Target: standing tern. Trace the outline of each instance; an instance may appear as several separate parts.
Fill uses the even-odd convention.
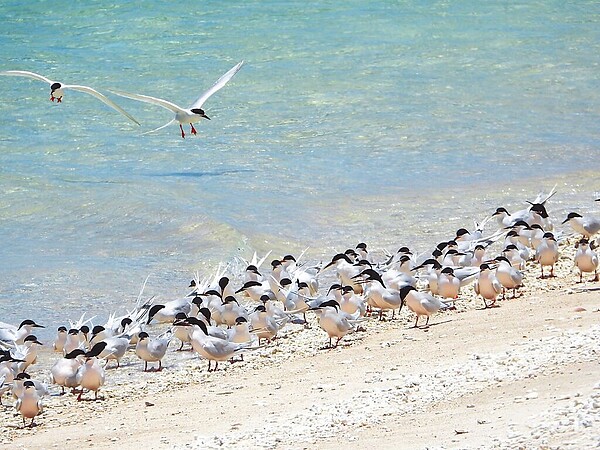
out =
[[[356,327],[363,319],[358,311],[354,314],[350,314],[340,311],[339,303],[335,300],[329,300],[322,303],[317,308],[312,308],[319,317],[319,326],[328,334],[329,340],[329,346],[325,348],[336,348],[343,337],[350,332],[356,331]],[[335,345],[332,344],[332,338],[337,338]]]
[[[191,343],[194,351],[209,361],[208,372],[217,370],[219,361],[225,361],[247,350],[258,348],[259,347],[252,347],[250,342],[240,343],[235,343],[225,339],[218,338],[208,335],[208,331],[204,322],[200,321],[193,325],[193,330],[191,334]],[[211,361],[215,361],[214,369],[211,370]]]
[[[430,316],[440,310],[449,308],[450,306],[427,292],[420,292],[414,287],[409,285],[401,287],[399,294],[402,301],[412,311],[416,314],[415,328],[417,327],[418,321],[421,316],[425,316],[427,317],[425,325],[427,328]]]
[[[51,382],[62,387],[62,392],[64,395],[65,389],[63,388],[68,387],[74,389],[79,385],[77,378],[77,373],[79,368],[83,363],[81,358],[85,353],[84,349],[77,348],[55,362],[51,369]]]
[[[124,97],[147,103],[155,104],[170,110],[175,113],[175,117],[166,124],[144,134],[146,134],[158,131],[170,125],[176,121],[179,123],[182,139],[185,135],[182,124],[189,124],[193,135],[198,134],[193,124],[198,122],[203,118],[210,120],[202,108],[203,104],[215,93],[226,85],[229,81],[241,68],[243,61],[241,61],[217,80],[213,86],[205,92],[188,108],[181,107],[169,101],[162,99],[145,95],[131,93],[115,90],[110,91]]]
[[[575,212],[572,212],[567,215],[567,218],[561,224],[569,223],[574,231],[577,233],[582,234],[584,238],[590,239],[592,236],[600,231],[600,219],[595,218],[590,216],[583,216]]]
[[[574,263],[580,272],[580,284],[583,280],[583,272],[593,272],[595,277],[589,281],[598,281],[599,279],[598,275],[599,259],[597,254],[594,250],[593,244],[592,246],[587,239],[583,238],[576,245],[576,253],[574,259]]]
[[[84,355],[86,359],[84,363],[79,367],[76,376],[77,383],[81,386],[81,390],[77,398],[80,402],[85,388],[90,391],[94,391],[95,395],[94,399],[98,400],[98,391],[105,381],[105,371],[98,361],[98,356],[104,351],[107,346],[106,342],[102,341],[94,345],[92,349]]]
[[[556,239],[552,233],[548,232],[544,234],[544,236],[540,244],[536,250],[535,259],[541,266],[541,279],[545,278],[543,270],[544,266],[551,266],[550,277],[554,277],[554,266],[559,258],[559,251]]]
[[[159,362],[158,366],[155,371],[162,371],[162,360],[165,355],[172,336],[172,330],[167,330],[166,332],[151,340],[147,332],[143,332],[139,333],[135,351],[136,355],[145,362],[144,368],[144,372],[148,372],[148,362]]]
[[[11,391],[13,398],[17,399],[22,396],[25,390],[25,386],[24,385],[25,381],[30,380],[34,385],[34,387],[39,397],[49,395],[48,387],[43,381],[31,379],[31,376],[25,372],[21,372],[15,376],[12,386]]]
[[[13,76],[20,76],[34,79],[48,83],[51,89],[50,96],[50,100],[53,102],[61,103],[64,95],[64,90],[71,90],[83,92],[93,96],[112,108],[125,116],[139,126],[140,124],[136,119],[107,97],[94,89],[90,87],[81,85],[74,85],[66,84],[51,80],[39,74],[30,71],[14,70],[7,71],[1,71],[0,75]]]
[[[15,403],[15,409],[22,415],[23,421],[23,427],[25,427],[25,418],[31,418],[30,428],[34,426],[34,418],[41,413],[43,409],[41,400],[36,390],[33,382],[27,379],[24,383],[25,390]]]
[[[63,352],[63,349],[66,342],[67,336],[67,328],[64,326],[60,326],[57,331],[57,335],[54,341],[53,346],[54,351],[61,353]]]
[[[486,263],[480,264],[480,271],[478,276],[474,283],[474,289],[475,293],[483,298],[485,308],[488,308],[494,305],[499,294],[503,291],[503,287],[497,277],[495,272],[491,270],[490,266]],[[491,300],[491,302],[488,306],[487,300]]]
[[[516,289],[522,286],[523,274],[512,265],[510,260],[505,256],[499,256],[494,259],[498,264],[495,275],[498,280],[501,284],[503,288],[502,295],[505,299],[505,289],[513,289],[513,298],[516,298]]]
[[[16,344],[23,344],[26,337],[31,334],[33,328],[43,328],[45,327],[36,323],[32,319],[27,319],[22,321],[18,327],[6,323],[0,322],[0,341],[4,341],[13,342]]]

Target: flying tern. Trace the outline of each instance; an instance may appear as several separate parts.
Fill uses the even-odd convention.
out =
[[[198,122],[203,118],[210,120],[202,108],[203,104],[215,93],[226,85],[229,81],[241,68],[243,61],[241,61],[217,80],[213,86],[205,92],[188,108],[181,107],[169,101],[151,96],[125,92],[116,90],[110,90],[116,94],[128,98],[157,105],[170,110],[175,113],[175,117],[166,124],[144,134],[146,134],[158,131],[170,125],[176,121],[179,123],[182,138],[186,138],[183,128],[183,124],[189,124],[193,135],[198,134],[193,124]]]
[[[0,75],[25,77],[38,80],[49,84],[51,89],[50,96],[50,100],[53,102],[61,103],[65,90],[72,90],[86,93],[93,96],[120,113],[138,125],[141,125],[135,118],[107,97],[89,86],[70,84],[66,84],[48,79],[46,77],[36,73],[28,71],[16,70],[9,70],[7,71],[1,71]]]

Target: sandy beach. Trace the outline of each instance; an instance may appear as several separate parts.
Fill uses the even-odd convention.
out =
[[[485,309],[470,285],[463,289],[455,310],[435,314],[428,328],[412,328],[415,316],[405,308],[395,320],[378,321],[375,316],[364,322],[364,330],[346,336],[336,349],[324,349],[327,339],[312,315],[310,329],[297,324],[288,324],[270,345],[246,354],[244,363],[222,363],[217,372],[207,373],[207,363],[192,352],[175,352],[177,345],[173,342],[165,360],[166,369],[159,373],[143,373],[141,362],[130,351],[119,369],[107,369],[107,384],[100,390],[102,400],[77,402],[74,395],[58,395],[59,389],[52,387],[52,395],[44,399],[45,409],[33,429],[21,429],[21,419],[5,396],[2,409],[2,445],[6,448],[30,449],[75,447],[80,448],[271,448],[275,449],[332,448],[501,448],[590,448],[600,446],[600,283],[578,283],[568,255],[560,260],[557,278],[539,280],[539,267],[528,266],[525,285],[519,298],[501,301],[498,307]],[[32,366],[30,373],[43,377],[43,363]],[[51,356],[42,353],[40,361]]]
[[[281,2],[74,2],[1,2],[0,88],[3,92],[0,149],[0,449],[369,449],[600,449],[600,282],[574,268],[575,244],[585,235],[597,245],[579,248],[581,266],[593,273],[600,249],[600,91],[598,87],[600,2],[445,2],[411,1]],[[165,354],[145,356],[164,370],[146,371],[132,344],[119,363],[99,361],[90,343],[95,325],[107,327],[96,340],[120,336],[122,347],[106,345],[104,357],[118,356],[143,330],[149,341],[169,331],[179,311],[198,317],[182,319],[196,352],[172,338]],[[62,384],[80,384],[86,370],[101,382],[99,392],[62,392],[50,369],[66,355],[52,349],[58,327],[65,326],[72,340],[65,353],[80,353]],[[255,334],[281,327],[272,341],[262,343],[248,332],[234,344],[205,337],[203,326],[222,338],[240,316],[252,325]],[[338,313],[328,296],[341,298],[344,287],[329,289],[340,281],[365,294],[352,318]],[[502,290],[494,271],[510,291],[490,309],[476,294],[472,280],[484,273],[490,298]],[[545,272],[555,260],[554,238],[561,249],[554,278],[542,279],[534,253],[544,239]],[[37,383],[37,390],[12,396],[13,380],[24,369]],[[209,346],[252,346],[238,362],[227,361],[233,352],[209,355]],[[287,254],[289,285],[282,293],[270,277]],[[193,302],[192,278],[214,321],[200,322],[199,301]],[[277,316],[252,321],[265,294]],[[318,320],[325,316],[334,340],[351,328],[334,349]],[[303,302],[299,279],[320,284]],[[252,301],[241,289],[250,278],[259,280]],[[265,257],[258,275],[247,268],[254,257]],[[433,314],[414,327],[418,306]],[[522,279],[507,266],[514,263],[524,274],[515,299],[512,290]],[[202,355],[222,360],[213,372]],[[373,272],[359,275],[372,256]],[[416,288],[399,312],[406,290]],[[361,318],[367,300],[374,310]],[[415,268],[432,256],[437,262]]]

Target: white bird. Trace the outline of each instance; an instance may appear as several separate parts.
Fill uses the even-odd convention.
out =
[[[431,315],[443,308],[449,308],[449,305],[448,305],[437,298],[426,292],[419,292],[415,287],[408,285],[410,286],[405,286],[400,289],[400,296],[403,302],[410,309],[417,315],[414,327],[416,328],[420,317],[426,316],[427,320],[425,326],[427,326]]]
[[[79,335],[79,330],[75,328],[71,328],[67,333],[66,339],[63,345],[63,355],[70,353],[76,349],[80,349],[85,350],[84,346],[80,340]]]
[[[490,266],[484,263],[480,265],[480,272],[474,284],[475,293],[483,298],[485,309],[495,304],[498,296],[503,290],[503,286],[498,279],[495,272],[491,270]],[[487,300],[491,300],[491,304],[488,305]]]
[[[153,339],[149,337],[148,333],[144,332],[139,333],[135,351],[137,356],[145,362],[144,368],[144,372],[147,372],[148,362],[159,362],[158,366],[155,371],[162,371],[162,360],[166,353],[172,334],[172,330],[167,330],[166,332]]]
[[[600,231],[600,219],[595,218],[590,216],[582,216],[576,212],[572,212],[567,215],[567,218],[561,224],[569,223],[574,231],[582,235],[589,240],[592,236]]]
[[[416,271],[426,267],[427,273],[425,277],[427,282],[427,286],[432,295],[438,295],[439,289],[438,281],[442,268],[442,266],[436,259],[430,258],[424,261],[418,266],[412,269]]]
[[[207,308],[201,308],[199,312],[198,318],[193,317],[189,317],[183,321],[179,321],[175,323],[182,323],[187,324],[188,330],[188,341],[186,341],[191,343],[191,334],[194,330],[192,326],[194,325],[198,325],[198,322],[202,321],[206,325],[208,334],[210,336],[221,339],[228,339],[228,330],[224,328],[217,326],[213,325],[212,316],[210,310]]]
[[[1,75],[26,77],[48,83],[51,89],[50,98],[51,102],[57,101],[57,103],[61,103],[64,95],[64,90],[72,90],[86,93],[95,97],[104,103],[125,116],[138,125],[141,125],[135,118],[107,97],[94,89],[90,87],[81,85],[74,85],[66,84],[51,80],[39,74],[27,71],[14,70],[0,72]]]
[[[517,249],[520,256],[522,260],[527,261],[531,259],[532,253],[530,247],[526,246],[521,242],[521,238],[518,232],[513,229],[508,232],[505,238],[504,243],[505,248],[510,245],[514,245]],[[542,229],[540,237],[530,241],[529,242],[534,250],[535,250],[539,244],[544,233]]]
[[[63,353],[63,349],[66,342],[67,336],[67,328],[63,326],[59,326],[57,331],[57,335],[54,341],[53,346],[54,351],[61,353]]]
[[[372,264],[373,262],[372,254],[369,253],[367,249],[367,244],[363,242],[357,244],[355,248],[361,260],[365,260]]]
[[[444,267],[440,273],[438,280],[438,295],[444,298],[449,299],[454,299],[458,298],[459,293],[461,285],[461,280],[456,276],[453,268],[449,267]]]
[[[85,388],[95,392],[95,400],[97,400],[99,388],[104,385],[105,379],[105,370],[99,363],[97,358],[105,349],[107,343],[102,341],[94,345],[94,346],[90,351],[85,354],[86,360],[78,369],[76,376],[77,383],[81,386],[81,390],[77,398],[80,402]]]
[[[77,372],[83,361],[81,357],[86,353],[83,349],[77,348],[55,362],[51,369],[51,382],[62,387],[62,393],[64,393],[65,387],[74,388],[78,386],[77,377]]]
[[[173,336],[180,340],[181,344],[177,351],[182,351],[183,347],[186,343],[190,342],[190,336],[189,338],[190,330],[190,325],[184,321],[189,317],[184,313],[181,312],[177,314],[172,326]]]
[[[392,310],[392,320],[394,317],[396,309],[401,310],[402,306],[402,302],[398,290],[387,287],[382,278],[374,269],[366,269],[356,277],[362,277],[366,283],[365,296],[369,305],[380,309],[379,319],[383,321],[383,310]]]
[[[175,117],[166,124],[147,133],[155,132],[164,128],[176,121],[179,123],[182,139],[185,135],[182,124],[189,124],[191,128],[191,133],[195,135],[197,134],[193,124],[198,122],[203,118],[210,120],[202,108],[203,104],[215,93],[226,85],[229,80],[239,71],[243,63],[243,60],[218,79],[212,87],[205,92],[188,108],[184,108],[166,100],[150,96],[130,93],[114,90],[110,90],[115,94],[143,102],[158,105],[175,113]]]
[[[38,345],[40,346],[44,345],[36,339],[38,338],[34,335],[29,335],[24,339],[24,343],[21,345],[16,345],[15,349],[18,353],[17,357],[23,360],[23,362],[18,363],[17,367],[19,372],[24,372],[29,366],[33,364],[37,361],[37,357]]]
[[[206,295],[210,291],[215,290],[220,293],[219,294],[222,299],[224,299],[229,296],[235,296],[235,289],[232,284],[230,278],[226,276],[221,276],[215,286],[214,282],[210,287],[209,291],[205,292]]]
[[[327,334],[329,338],[329,348],[336,348],[341,339],[349,333],[355,331],[357,324],[363,320],[358,311],[353,315],[340,311],[339,303],[335,300],[329,300],[322,303],[317,307],[313,309],[319,318],[319,325]],[[337,338],[335,345],[332,345],[332,338]]]
[[[229,341],[235,343],[245,343],[252,342],[254,339],[251,333],[250,324],[247,319],[243,317],[239,317],[236,322],[236,325],[232,326],[227,332]]]
[[[279,284],[283,279],[290,279],[291,281],[292,276],[288,272],[285,265],[278,259],[271,260],[271,274],[267,279],[271,292],[276,293],[278,292]]]
[[[235,294],[242,293],[257,303],[263,295],[268,295],[271,299],[276,295],[271,291],[271,287],[268,282],[262,281],[246,281],[244,285],[235,292]]]
[[[0,379],[3,379],[3,383],[11,383],[18,374],[18,364],[24,362],[24,360],[19,358],[12,354],[10,350],[0,350]]]
[[[350,286],[343,286],[342,289],[342,297],[340,303],[340,309],[345,312],[349,314],[354,314],[359,311],[360,318],[364,316],[366,312],[366,301],[361,295],[355,294],[353,288]]]
[[[504,256],[499,256],[494,259],[498,264],[496,271],[496,277],[503,287],[503,300],[505,296],[504,293],[506,289],[513,289],[513,298],[516,298],[516,289],[522,286],[523,274],[513,266],[508,258]]]
[[[107,363],[105,367],[107,366],[109,360],[116,360],[118,369],[120,366],[120,361],[123,357],[129,347],[131,340],[131,336],[128,334],[122,334],[120,335],[108,337],[98,343],[106,343],[105,347],[102,351],[98,356],[99,358],[106,359]]]
[[[259,345],[261,344],[261,339],[265,339],[269,342],[276,337],[280,327],[276,320],[267,311],[265,306],[261,304],[257,306],[253,312],[248,316],[252,329],[255,330]]]
[[[479,244],[474,247],[472,254],[468,264],[474,267],[480,267],[480,265],[484,263],[484,261],[486,258],[486,250],[485,246]]]
[[[115,334],[114,330],[110,328],[108,329],[101,325],[97,325],[92,328],[92,335],[88,342],[92,346],[101,341],[105,339],[114,335]]]
[[[42,402],[36,390],[33,381],[28,380],[24,382],[24,391],[21,396],[18,397],[15,403],[15,409],[22,415],[23,421],[23,427],[25,427],[25,418],[31,419],[30,427],[33,427],[34,423],[34,418],[43,411]]]
[[[156,304],[151,307],[148,313],[148,318],[146,323],[149,324],[153,320],[159,323],[172,323],[175,319],[178,313],[182,313],[189,314],[191,311],[191,301],[188,296],[183,298],[174,300],[161,304]]]
[[[12,387],[11,392],[15,399],[19,398],[23,393],[25,389],[24,385],[25,381],[29,380],[33,382],[36,391],[39,397],[49,395],[49,393],[47,385],[41,381],[37,380],[33,380],[30,375],[24,372],[21,372],[14,378]]]
[[[11,389],[11,384],[7,383],[6,380],[6,375],[0,373],[0,405],[2,405],[2,396]]]
[[[4,322],[0,322],[0,341],[12,342],[16,344],[23,344],[25,337],[31,334],[33,328],[43,328],[45,327],[36,323],[32,319],[27,319],[22,321],[18,327]]]
[[[592,245],[590,245],[588,240],[584,238],[579,241],[576,246],[577,248],[574,259],[574,263],[580,272],[580,282],[582,282],[583,274],[585,272],[594,272],[594,277],[591,281],[598,281],[599,277],[597,272],[599,265],[599,258]]]
[[[229,327],[234,326],[238,317],[243,317],[248,318],[248,314],[245,308],[241,305],[234,296],[226,296],[221,306],[220,313],[222,323]]]
[[[351,259],[345,254],[339,253],[334,256],[331,261],[321,269],[321,273],[325,271],[330,267],[335,266],[338,277],[342,286],[351,285],[356,293],[362,293],[363,288],[361,283],[357,281],[355,277],[362,271],[362,267],[355,265]]]
[[[544,274],[543,270],[544,266],[551,266],[550,277],[554,277],[554,266],[558,260],[559,256],[558,244],[553,234],[547,231],[544,235],[540,244],[536,250],[535,259],[541,266],[541,278],[544,278]]]
[[[510,227],[520,220],[524,221],[530,225],[539,224],[545,230],[552,231],[552,223],[547,213],[545,206],[546,202],[553,196],[556,194],[556,186],[554,186],[550,192],[546,195],[542,192],[538,193],[536,199],[532,202],[527,201],[531,206],[528,208],[520,210],[511,215],[505,208],[497,208],[492,217],[496,217],[497,220],[500,227],[505,228]]]
[[[212,372],[217,370],[219,361],[225,361],[247,350],[253,349],[250,343],[235,343],[228,340],[216,338],[208,335],[207,327],[201,320],[197,325],[193,325],[193,330],[191,336],[191,340],[192,348],[202,357],[209,361],[208,367],[208,371],[211,372],[211,361],[215,361],[215,366]]]

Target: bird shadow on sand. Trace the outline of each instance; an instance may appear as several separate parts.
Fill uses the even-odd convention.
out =
[[[21,424],[19,425],[9,424],[3,425],[7,428],[19,430],[22,430],[36,428],[40,426],[40,424],[36,423],[34,423],[31,425],[28,424],[24,426]]]
[[[452,319],[448,319],[443,321],[438,322],[430,323],[426,325],[412,326],[407,329],[411,330],[419,330],[426,331],[431,327],[432,327],[452,322]]]
[[[86,398],[82,398],[77,401],[81,402],[91,402],[104,401],[107,399],[103,396],[99,396],[98,398],[92,398],[94,397]]]
[[[593,287],[587,288],[581,287],[579,288],[574,288],[575,292],[579,293],[592,292],[600,291],[600,287]]]
[[[352,345],[355,340],[351,341],[345,342],[341,342],[336,345],[332,346],[326,345],[318,348],[319,351],[330,350],[334,350],[338,348],[342,349],[348,347],[352,346]]]
[[[490,305],[479,308],[474,308],[474,310],[480,311],[484,311],[487,310],[501,307],[502,306],[496,303],[491,305]]]

